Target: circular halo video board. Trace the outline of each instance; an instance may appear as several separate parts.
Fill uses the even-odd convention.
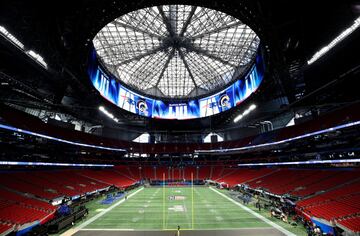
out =
[[[263,79],[265,68],[263,59],[260,52],[256,55],[255,61],[246,74],[221,91],[211,95],[201,98],[178,102],[178,101],[171,102],[153,98],[139,94],[127,88],[119,82],[117,78],[109,73],[98,63],[96,51],[93,50],[90,57],[88,71],[89,76],[93,85],[103,97],[120,108],[132,113],[151,118],[164,119],[176,119],[181,120],[208,117],[228,110],[239,105],[258,89]]]

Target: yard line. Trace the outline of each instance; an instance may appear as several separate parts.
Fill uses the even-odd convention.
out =
[[[113,209],[125,201],[124,197],[123,199],[113,205],[105,210],[94,216],[77,227],[76,227],[71,231],[71,235],[75,234],[77,231],[81,230],[85,227],[99,218]],[[128,199],[132,197],[136,194],[144,189],[142,186],[141,188],[132,193],[127,197]],[[60,236],[62,236],[69,235],[68,231],[67,233],[66,231],[65,233]]]
[[[211,190],[215,192],[232,202],[239,206],[244,210],[246,211],[270,225],[283,233],[288,236],[296,236],[296,235],[290,232],[279,225],[273,222],[261,215],[257,213],[245,206],[236,201],[222,193],[215,189],[211,187],[210,188]]]
[[[185,212],[186,220],[187,218],[188,226],[190,223],[190,228],[192,228],[191,225],[190,218],[189,220],[188,212],[186,206],[185,199],[181,200],[183,201],[183,205]]]

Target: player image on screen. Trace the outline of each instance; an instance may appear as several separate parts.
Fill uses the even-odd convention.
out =
[[[148,116],[148,107],[145,101],[141,100],[140,99],[137,103],[137,108],[140,115]]]

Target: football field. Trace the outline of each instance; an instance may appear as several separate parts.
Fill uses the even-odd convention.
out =
[[[79,231],[91,233],[109,231],[174,231],[180,226],[181,231],[196,230],[234,230],[238,229],[255,230],[253,235],[264,235],[264,232],[274,232],[267,235],[294,235],[246,207],[245,207],[223,194],[219,190],[207,187],[150,187],[146,188],[141,188],[129,194],[126,200],[124,199],[104,210],[79,226]],[[262,232],[261,234],[256,234],[256,231]]]

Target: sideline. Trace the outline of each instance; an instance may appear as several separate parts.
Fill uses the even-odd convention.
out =
[[[81,230],[85,227],[113,209],[121,204],[126,200],[123,198],[121,200],[105,210],[96,215],[84,222],[80,225],[74,228],[68,230],[59,236],[70,236]],[[137,190],[129,195],[128,194],[128,199],[132,197],[136,194],[144,189],[144,187],[141,187],[141,188]]]
[[[283,233],[288,236],[297,236],[279,225],[266,218],[258,213],[257,213],[245,206],[236,201],[222,193],[215,189],[211,187],[210,188],[211,190],[217,193],[225,198],[230,201],[241,207],[244,210],[248,212],[261,220],[275,228]]]

